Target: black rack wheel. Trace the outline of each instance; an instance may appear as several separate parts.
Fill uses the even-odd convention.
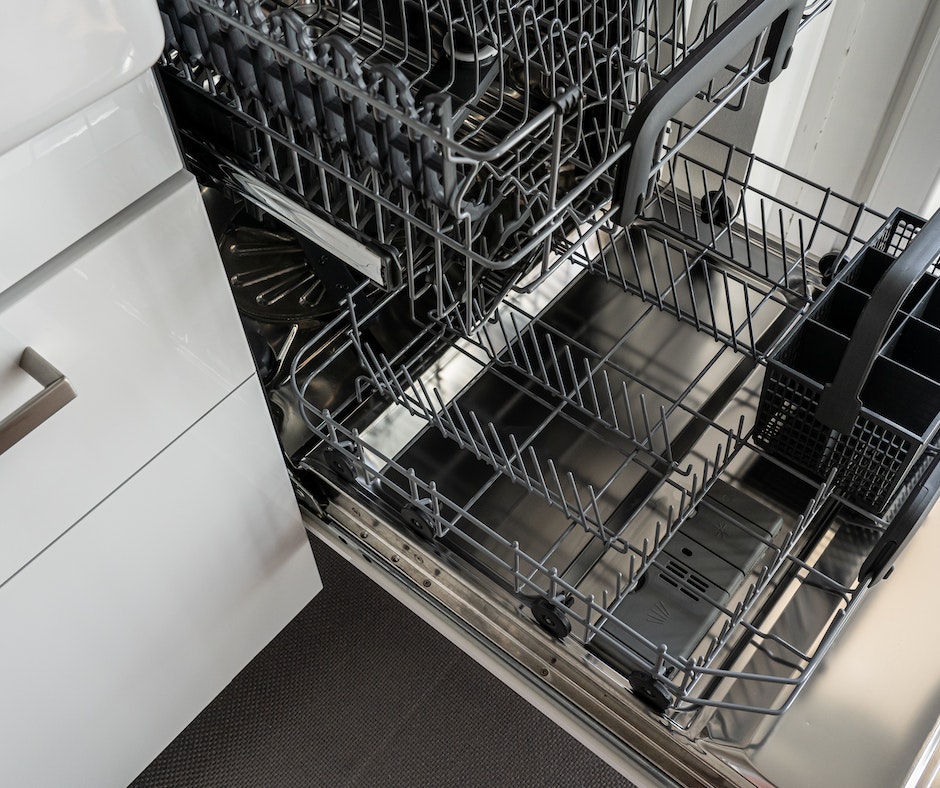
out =
[[[727,226],[736,213],[735,204],[727,195],[723,188],[716,190],[710,191],[702,197],[699,206],[699,217],[703,222],[715,226]]]
[[[419,506],[415,504],[408,504],[402,508],[401,515],[405,524],[413,531],[424,538],[430,540],[435,539],[441,535],[431,515]]]
[[[629,674],[628,679],[634,694],[659,713],[664,713],[672,703],[672,696],[664,683],[649,673],[642,671],[634,671]]]
[[[564,612],[556,603],[543,597],[539,597],[531,603],[531,611],[537,623],[545,630],[557,638],[562,639],[568,636],[571,632],[571,624]]]
[[[327,469],[335,474],[341,479],[347,482],[355,481],[357,477],[357,470],[355,462],[351,459],[343,452],[333,447],[328,447],[322,451],[322,460]],[[352,451],[352,443],[347,444],[343,444],[343,448]]]
[[[818,267],[823,285],[828,286],[834,277],[844,266],[847,263],[847,259],[837,251],[832,251],[821,256],[818,262]]]

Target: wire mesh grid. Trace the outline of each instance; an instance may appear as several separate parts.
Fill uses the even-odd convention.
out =
[[[423,534],[462,546],[520,597],[548,599],[573,622],[574,635],[591,650],[616,664],[643,652],[651,675],[667,689],[672,713],[725,706],[778,714],[791,702],[862,591],[855,578],[836,576],[806,558],[805,547],[836,498],[830,483],[815,484],[798,512],[775,537],[740,525],[765,550],[760,563],[728,598],[707,597],[693,575],[682,577],[672,569],[671,548],[722,480],[731,478],[761,454],[752,441],[758,385],[751,377],[810,304],[822,278],[816,262],[828,253],[853,254],[885,219],[863,206],[704,134],[712,167],[682,151],[673,155],[642,220],[627,232],[608,223],[573,260],[584,270],[547,308],[529,309],[521,299],[508,299],[469,338],[458,313],[441,322],[417,323],[408,341],[390,345],[374,327],[377,317],[409,302],[407,286],[361,299],[368,287],[347,297],[344,311],[296,358],[291,376],[309,427],[342,461],[346,480],[395,508]],[[373,394],[392,402],[451,445],[449,456],[485,464],[489,475],[466,493],[449,489],[448,474],[461,460],[438,472],[411,468],[406,451],[388,455],[346,421]],[[685,654],[656,643],[615,615],[617,607],[657,571],[710,612],[710,624],[697,648]],[[568,523],[548,545],[527,544],[484,515],[480,505],[488,490],[503,482],[519,488],[528,503],[561,513]],[[600,346],[579,338],[557,314],[572,290],[594,284],[636,296],[616,332]],[[824,632],[811,643],[790,642],[760,618],[769,598],[786,587],[823,589],[835,602]],[[658,320],[689,325],[707,349],[684,374],[658,376],[653,366],[635,367],[624,349]],[[546,440],[548,426],[559,424],[607,460],[604,475],[566,458],[565,449]],[[339,359],[357,371],[357,390],[344,401],[318,398],[316,384]],[[569,576],[558,555],[580,538],[597,548],[590,583]],[[737,661],[744,644],[750,649],[772,646],[787,671],[749,674]],[[450,391],[428,365],[442,346],[467,369],[465,387]],[[770,687],[772,698],[753,703],[723,699],[714,687],[726,678]],[[749,381],[752,396],[743,404],[727,391],[717,407],[710,393],[731,378],[735,387]],[[800,199],[787,203],[761,186],[788,178]],[[466,397],[482,380],[504,397]],[[327,336],[336,337],[326,358],[310,354]],[[590,324],[593,314],[576,314],[572,324]],[[719,218],[714,194],[727,203]]]
[[[617,171],[632,148],[625,128],[647,94],[713,38],[720,27],[717,0],[691,25],[683,0],[670,3],[647,0],[589,3],[431,1],[284,3],[279,0],[162,0],[161,7],[167,39],[162,71],[177,125],[203,174],[277,213],[311,214],[379,250],[392,261],[388,284],[404,278],[414,299],[428,289],[435,293],[431,314],[440,317],[463,308],[462,323],[475,326],[533,267],[543,273],[577,253],[582,228],[615,217]],[[709,115],[720,106],[739,106],[766,63],[760,29],[744,40],[734,60],[696,80]],[[650,161],[651,173],[663,165]]]
[[[816,525],[819,512],[829,500],[830,489],[824,484],[780,542],[769,544],[766,562],[731,606],[715,604],[678,578],[687,595],[714,607],[718,620],[697,652],[690,656],[678,654],[625,626],[610,613],[633,592],[646,573],[666,563],[649,539],[633,550],[610,587],[595,596],[566,579],[551,562],[552,547],[546,553],[550,560],[542,560],[473,514],[471,506],[458,504],[442,493],[434,481],[428,481],[363,442],[356,429],[347,429],[326,410],[320,412],[315,433],[357,467],[358,479],[363,488],[381,488],[384,498],[411,502],[403,507],[403,517],[419,515],[423,531],[485,557],[488,570],[522,599],[547,599],[572,622],[571,635],[593,650],[600,644],[602,654],[634,662],[638,649],[655,655],[649,665],[650,674],[670,693],[670,712],[677,721],[686,713],[708,708],[731,708],[775,715],[786,710],[837,632],[845,616],[865,590],[838,582],[799,558],[797,548]],[[782,574],[790,577],[793,584],[822,587],[839,602],[819,642],[809,648],[785,640],[753,620],[755,611],[779,582]],[[780,661],[791,667],[786,675],[756,674],[726,666],[740,649],[744,640],[753,648],[772,643]],[[774,692],[774,704],[758,706],[723,700],[708,690],[719,678],[770,686]]]

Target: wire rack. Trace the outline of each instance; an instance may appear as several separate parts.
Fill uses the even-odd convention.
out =
[[[470,337],[459,310],[437,322],[415,321],[406,340],[391,343],[381,327],[382,315],[408,314],[408,284],[378,295],[364,285],[346,299],[343,311],[295,358],[290,376],[309,428],[323,442],[307,461],[349,490],[396,513],[402,526],[447,543],[530,605],[536,620],[562,629],[616,669],[642,661],[631,681],[678,721],[709,707],[782,714],[814,669],[866,587],[857,578],[858,567],[819,560],[819,544],[846,540],[870,549],[888,521],[832,514],[853,511],[830,484],[796,474],[762,453],[753,438],[763,365],[824,284],[823,260],[854,255],[886,217],[700,131],[696,157],[683,150],[671,154],[640,219],[626,230],[610,220],[593,229],[572,260],[581,271],[556,294],[549,276],[533,294],[506,299],[494,312],[474,303],[471,321],[481,326]],[[760,557],[725,596],[709,596],[695,578],[671,570],[686,532],[728,482],[739,483],[761,462],[800,487],[778,532],[735,525],[759,546]],[[680,651],[654,641],[616,613],[656,572],[704,610],[706,626],[695,646]],[[414,437],[393,451],[385,449],[381,427],[355,425],[364,403],[379,400],[413,421]],[[826,615],[808,641],[787,633],[780,599],[824,596]],[[490,498],[507,492],[540,523],[540,534],[513,531],[514,509],[491,506]],[[678,340],[640,358],[631,353],[666,322]],[[319,382],[337,378],[336,365],[354,375],[357,383],[346,397],[325,394]],[[617,331],[583,331],[601,319],[605,294],[616,294]],[[418,449],[427,442],[443,442],[442,464],[421,463]],[[675,364],[665,363],[692,336],[697,352]],[[594,305],[566,318],[570,303]],[[440,370],[463,369],[456,384]],[[771,653],[759,671],[747,661]],[[578,289],[596,299],[571,301]]]
[[[606,0],[600,3],[506,0],[489,4],[470,0],[328,1],[308,4],[263,0],[160,0],[167,42],[162,68],[168,98],[185,147],[201,173],[323,241],[325,223],[360,244],[347,257],[375,260],[364,272],[387,287],[406,282],[412,300],[437,320],[461,308],[463,325],[474,328],[530,271],[529,288],[560,263],[577,255],[592,229],[612,219],[629,224],[652,176],[664,166],[658,143],[667,119],[696,96],[703,104],[703,122],[721,107],[740,107],[752,81],[770,78],[780,70],[790,36],[828,3],[813,2],[804,13],[802,0],[751,0],[723,21],[713,0],[693,25],[683,0]]]

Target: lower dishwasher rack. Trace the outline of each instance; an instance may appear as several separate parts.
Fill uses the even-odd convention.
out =
[[[886,218],[800,179],[800,202],[787,203],[759,189],[761,170],[795,178],[726,145],[726,167],[716,171],[681,153],[671,161],[644,219],[629,230],[601,233],[574,265],[560,268],[533,292],[514,295],[470,337],[461,324],[414,322],[405,291],[380,292],[365,284],[349,293],[300,350],[288,353],[289,375],[272,397],[280,409],[300,499],[321,521],[332,524],[331,536],[376,561],[482,638],[619,746],[655,754],[656,772],[682,784],[749,784],[747,760],[716,755],[700,742],[754,740],[790,707],[869,588],[858,572],[933,455],[930,451],[886,515],[876,518],[841,500],[830,484],[802,476],[762,453],[751,439],[766,355],[823,286],[820,258],[851,255]],[[723,222],[699,203],[699,195],[728,202]],[[725,145],[702,134],[703,144]]]

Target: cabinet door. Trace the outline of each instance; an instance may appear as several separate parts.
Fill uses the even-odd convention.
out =
[[[9,577],[247,378],[254,369],[194,179],[181,171],[0,297],[0,420],[15,411],[43,388],[19,366],[25,348],[31,347],[69,379],[78,395],[0,456],[0,583]]]
[[[0,155],[0,269],[0,293],[181,169],[180,155],[153,74],[149,72]]]
[[[137,0],[70,0],[55,3],[24,3],[0,26],[0,71],[5,77],[0,83],[0,105],[3,109],[3,122],[0,126],[0,154],[111,92],[147,70],[158,58],[165,37],[156,3]]]
[[[60,540],[0,589],[0,742],[0,786],[123,786],[136,776],[303,606],[321,586],[258,382],[252,378],[65,534]]]

